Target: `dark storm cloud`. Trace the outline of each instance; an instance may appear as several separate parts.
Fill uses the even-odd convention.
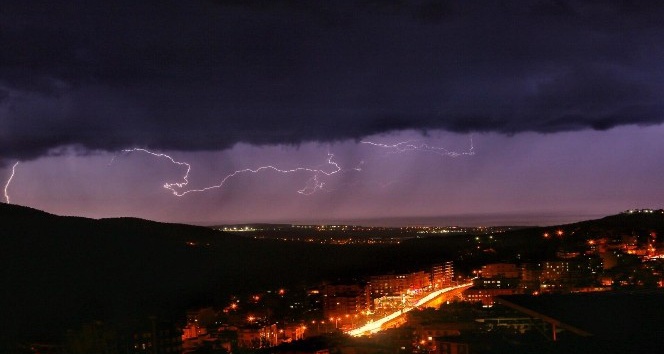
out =
[[[20,1],[1,5],[0,23],[0,159],[31,159],[68,144],[85,149],[113,150],[131,146],[185,150],[224,149],[240,141],[255,144],[295,143],[359,138],[365,135],[402,129],[500,132],[510,134],[526,131],[551,132],[587,129],[605,129],[624,124],[660,124],[664,119],[664,21],[664,7],[656,2],[604,1],[540,1],[536,2],[508,1],[347,1],[192,1]]]

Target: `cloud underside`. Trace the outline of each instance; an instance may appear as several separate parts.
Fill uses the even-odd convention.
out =
[[[307,1],[206,1],[84,2],[66,5],[47,1],[23,1],[7,6],[0,20],[0,159],[31,159],[65,146],[109,150],[135,146],[169,150],[213,150],[227,148],[239,142],[254,144],[296,144],[309,141],[336,141],[404,129],[495,132],[510,134],[528,131],[547,133],[587,129],[606,129],[627,124],[650,125],[664,121],[664,40],[663,5],[639,5],[624,1],[538,1],[526,7],[519,2],[485,1],[361,1],[351,5],[339,1],[317,6]]]

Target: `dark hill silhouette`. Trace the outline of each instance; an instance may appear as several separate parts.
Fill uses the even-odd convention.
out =
[[[660,233],[664,231],[664,212],[661,210],[655,210],[651,213],[645,213],[641,212],[633,213],[622,213],[605,217],[600,219],[580,222],[561,226],[564,231],[585,236],[590,236],[602,233],[606,236],[617,236],[625,234],[642,235],[654,232]]]
[[[0,328],[4,328],[1,336],[11,339],[60,339],[67,328],[78,328],[81,323],[93,320],[118,321],[149,315],[171,318],[182,318],[186,308],[225,302],[229,295],[285,286],[290,287],[315,283],[324,280],[420,269],[442,260],[459,260],[460,251],[472,244],[465,235],[412,239],[397,245],[358,245],[346,246],[251,239],[228,234],[204,227],[153,222],[134,218],[95,219],[57,216],[23,206],[0,204]],[[598,220],[560,226],[566,233],[579,235],[602,233],[664,232],[663,215],[626,215],[622,214]],[[556,243],[544,243],[540,234],[555,227],[516,230],[499,236],[502,240],[496,258],[519,252],[536,258],[555,251]],[[462,270],[465,261],[457,262]],[[477,259],[464,265],[469,268]]]
[[[650,213],[623,213],[607,216],[599,219],[583,221],[569,224],[519,229],[508,232],[500,237],[505,241],[495,248],[503,258],[511,258],[506,256],[520,254],[520,258],[526,260],[539,260],[553,258],[557,250],[564,248],[573,248],[579,245],[584,245],[586,241],[592,238],[619,238],[625,235],[638,237],[643,240],[654,232],[657,236],[660,243],[664,234],[664,212],[660,209]],[[548,240],[543,237],[546,232],[551,236]],[[564,232],[562,237],[557,236],[558,231]]]
[[[208,228],[178,224],[167,224],[132,218],[94,219],[57,216],[33,209],[15,205],[0,204],[0,231],[2,288],[0,298],[2,309],[0,324],[9,338],[58,339],[67,328],[75,328],[82,322],[93,320],[122,321],[129,317],[152,315],[182,318],[185,308],[227,300],[229,295],[282,286],[299,286],[327,279],[357,276],[393,270],[409,269],[449,258],[444,248],[423,248],[411,243],[402,247],[357,245],[345,246],[252,239],[231,235]]]
[[[1,300],[4,312],[0,317],[2,328],[9,329],[9,336],[41,337],[59,336],[57,329],[75,326],[81,321],[93,319],[112,319],[151,313],[169,315],[169,310],[181,306],[200,297],[200,293],[206,292],[207,282],[214,283],[215,275],[224,275],[200,253],[207,251],[186,246],[186,239],[194,238],[202,242],[215,240],[230,245],[234,244],[230,237],[206,228],[172,224],[164,224],[128,218],[97,220],[75,217],[61,217],[24,207],[2,204],[0,208],[0,232],[2,285]],[[194,266],[186,264],[201,258]]]

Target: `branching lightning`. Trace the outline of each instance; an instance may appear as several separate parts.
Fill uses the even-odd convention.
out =
[[[361,161],[357,167],[344,170],[334,159],[334,155],[328,151],[326,165],[330,168],[314,167],[298,167],[290,169],[284,169],[271,165],[262,166],[255,168],[247,168],[234,171],[221,179],[217,184],[201,188],[187,188],[190,182],[189,178],[192,167],[190,163],[176,160],[171,156],[164,153],[160,153],[141,148],[134,148],[121,150],[126,154],[137,152],[145,153],[158,158],[165,158],[175,165],[183,168],[185,171],[179,182],[164,182],[163,187],[179,198],[191,193],[208,191],[221,188],[231,179],[244,174],[255,174],[270,171],[283,174],[308,173],[310,177],[305,184],[297,193],[304,195],[311,195],[324,189],[325,183],[324,178],[346,171],[362,171],[361,167],[365,161]],[[475,154],[472,135],[469,149],[463,152],[452,151],[442,147],[433,146],[415,141],[406,141],[390,144],[368,141],[361,141],[360,143],[389,150],[389,153],[400,153],[416,151],[450,157],[471,156]],[[12,166],[11,174],[4,187],[4,198],[7,204],[11,203],[8,190],[15,175],[19,161]],[[108,164],[113,164],[115,157]]]
[[[249,168],[234,171],[222,178],[218,184],[198,189],[186,189],[189,183],[189,174],[191,170],[191,165],[186,162],[177,161],[172,157],[163,153],[157,153],[141,148],[121,150],[125,153],[142,152],[157,157],[168,159],[173,164],[186,167],[186,171],[181,182],[164,183],[163,187],[172,192],[175,196],[180,197],[190,193],[199,192],[204,192],[209,190],[222,188],[227,181],[239,175],[250,173],[258,173],[264,171],[272,171],[284,174],[288,174],[300,172],[311,173],[312,175],[303,188],[297,191],[300,194],[311,195],[324,188],[325,183],[319,179],[322,176],[331,176],[342,171],[342,168],[333,159],[335,155],[328,153],[327,165],[333,168],[329,171],[317,168],[299,167],[292,169],[281,169],[271,165],[263,166],[253,169]]]
[[[405,141],[394,144],[390,144],[378,143],[370,141],[360,141],[360,143],[382,148],[389,149],[391,153],[401,153],[413,151],[418,151],[455,158],[462,156],[470,156],[475,155],[472,134],[470,137],[470,146],[468,151],[462,152],[452,151],[442,147],[431,146],[424,143],[417,143],[417,141]]]
[[[179,198],[191,193],[202,192],[222,188],[229,180],[244,174],[255,174],[270,171],[283,174],[308,173],[310,177],[302,188],[296,191],[301,195],[310,195],[322,190],[325,186],[324,177],[328,177],[345,171],[340,165],[334,161],[334,155],[328,151],[326,165],[330,168],[326,169],[318,167],[298,167],[291,169],[284,169],[271,165],[262,166],[255,168],[247,168],[234,171],[221,179],[217,184],[201,188],[188,188],[190,174],[192,167],[190,163],[176,160],[171,156],[164,153],[160,153],[141,148],[134,148],[121,150],[126,154],[137,152],[144,153],[159,158],[165,158],[175,165],[183,168],[185,171],[179,182],[164,182],[163,187]],[[473,140],[471,135],[469,151],[459,152],[414,141],[406,141],[393,144],[380,143],[369,141],[361,141],[361,143],[389,150],[390,153],[402,153],[412,151],[419,151],[448,157],[473,156],[474,152]],[[358,166],[347,170],[361,171],[362,160]],[[114,156],[109,165],[115,161]],[[5,191],[5,197],[9,200],[7,196]]]
[[[11,204],[10,199],[8,192],[8,189],[11,182],[14,177],[16,170],[16,168],[19,163],[20,162],[16,162],[12,167],[12,171],[10,176],[4,188],[4,196],[7,204]]]
[[[188,185],[189,181],[189,174],[191,170],[191,166],[189,163],[177,161],[169,155],[161,153],[157,153],[150,151],[146,149],[138,148],[132,149],[125,149],[121,151],[125,153],[137,152],[141,152],[149,154],[156,157],[161,157],[165,158],[169,160],[174,164],[180,166],[186,166],[186,172],[182,178],[183,182],[167,183],[164,184],[163,187],[173,192],[177,196],[181,196],[185,194],[179,195],[176,189],[177,188],[181,189]]]

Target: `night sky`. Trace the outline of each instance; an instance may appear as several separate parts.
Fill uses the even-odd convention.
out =
[[[95,217],[133,216],[157,220],[208,224],[252,222],[356,222],[366,224],[552,224],[612,214],[630,208],[662,208],[664,197],[664,3],[656,1],[431,1],[190,0],[186,1],[25,1],[0,3],[0,181],[7,192],[1,199],[59,214]],[[137,148],[171,156],[154,156]]]

